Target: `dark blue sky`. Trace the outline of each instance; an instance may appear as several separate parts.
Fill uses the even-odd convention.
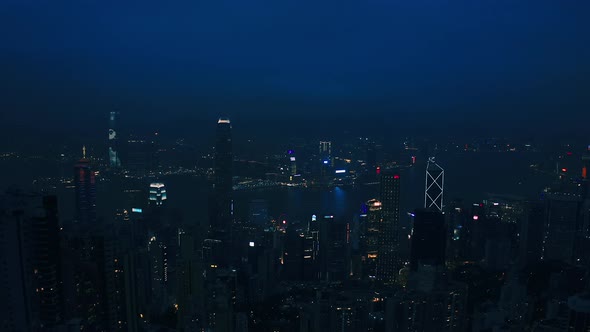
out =
[[[262,120],[267,127],[300,130],[306,125],[317,131],[351,126],[373,131],[426,129],[435,125],[455,130],[466,128],[484,128],[491,132],[513,129],[526,122],[526,131],[563,131],[564,126],[587,127],[590,117],[590,1],[438,0],[376,0],[350,1],[236,0],[182,1],[2,0],[0,6],[0,50],[1,120],[7,125],[24,130],[43,126],[46,131],[74,128],[75,133],[100,132],[106,124],[105,113],[116,107],[129,121],[183,133],[206,130],[219,114],[229,114],[243,128],[254,129]],[[434,124],[423,123],[427,116],[436,120]]]

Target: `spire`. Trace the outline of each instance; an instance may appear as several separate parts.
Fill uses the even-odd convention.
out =
[[[82,149],[83,155],[83,159],[86,159],[86,148],[84,144]]]

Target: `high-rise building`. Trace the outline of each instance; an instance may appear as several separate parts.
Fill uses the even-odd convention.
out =
[[[117,126],[116,124],[119,113],[115,111],[110,111],[109,122],[108,141],[109,147],[109,165],[114,168],[117,168],[121,166],[121,164],[119,152]]]
[[[385,283],[393,283],[396,279],[397,273],[401,267],[399,236],[400,206],[400,178],[399,174],[389,171],[381,173],[380,186],[380,200],[382,204],[382,220],[380,224],[378,241],[379,247],[379,257],[377,261],[377,279]]]
[[[62,283],[59,226],[57,208],[57,200],[55,196],[44,196],[37,194],[29,194],[13,191],[0,198],[0,267],[0,296],[2,300],[0,304],[0,329],[7,331],[42,331],[51,330],[64,320],[64,304],[62,292]]]
[[[414,213],[414,221],[411,239],[411,248],[410,265],[413,270],[417,269],[419,265],[444,266],[445,260],[446,238],[446,230],[444,216],[441,212],[436,209],[417,209]]]
[[[332,152],[332,142],[330,141],[320,141],[319,146],[319,154],[321,159],[322,157],[322,160],[328,160],[331,164]]]
[[[75,217],[77,222],[86,225],[95,223],[97,219],[96,206],[96,184],[95,173],[90,166],[90,160],[86,159],[85,152],[83,158],[78,161],[74,168],[75,201]]]
[[[373,280],[376,276],[377,262],[379,255],[379,241],[381,226],[382,221],[383,223],[382,210],[382,204],[379,200],[374,199],[367,201],[367,211],[364,226],[365,226],[363,246],[364,246],[363,251],[364,260],[363,269],[363,275]]]
[[[289,166],[289,173],[292,177],[293,176],[297,174],[297,162],[294,150],[288,150]]]
[[[521,224],[519,245],[520,251],[520,261],[523,265],[535,263],[541,259],[543,247],[545,213],[545,206],[540,202],[533,201],[528,204],[527,213]]]
[[[154,140],[146,138],[133,137],[126,141],[125,156],[125,168],[132,176],[142,177],[147,175],[156,169],[156,146]]]
[[[542,258],[545,260],[560,260],[565,262],[572,263],[576,239],[581,227],[580,222],[580,211],[582,204],[582,196],[570,193],[562,193],[554,192],[546,194],[546,209],[545,232],[543,244],[543,251]]]
[[[149,204],[157,207],[162,206],[167,199],[167,193],[166,188],[164,184],[159,182],[155,182],[157,183],[152,183],[150,184],[149,195]]]
[[[217,128],[214,167],[214,182],[212,211],[210,211],[211,221],[210,227],[211,231],[210,237],[220,240],[224,242],[231,241],[231,231],[233,215],[233,159],[232,136],[231,134],[232,128],[229,118],[220,118],[217,123]]]
[[[431,157],[428,162],[426,170],[425,193],[425,199],[424,208],[435,208],[442,212],[443,209],[444,180],[444,172],[443,168],[438,165],[435,161],[434,157]]]

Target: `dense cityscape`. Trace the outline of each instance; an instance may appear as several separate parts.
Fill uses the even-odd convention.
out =
[[[0,0],[0,331],[15,332],[515,332],[590,332],[590,1],[470,0],[250,1],[224,0],[206,1]]]
[[[22,331],[356,331],[584,331],[589,325],[590,209],[590,149],[566,144],[549,153],[546,147],[500,139],[482,139],[463,144],[406,138],[391,147],[364,136],[340,143],[330,140],[295,140],[279,151],[270,151],[260,161],[235,152],[230,118],[218,118],[214,143],[190,167],[182,156],[183,140],[163,140],[157,131],[145,138],[132,134],[118,123],[119,112],[112,111],[105,120],[104,150],[83,145],[78,152],[65,150],[52,158],[7,152],[2,155],[2,162],[54,163],[55,175],[50,177],[34,176],[19,186],[11,185],[1,197],[3,288],[2,330]],[[541,189],[531,186],[529,198],[511,192],[462,197],[445,174],[464,172],[459,166],[447,170],[444,162],[459,158],[485,159],[488,154],[494,159],[511,158],[551,161],[511,168],[526,181],[545,179]]]

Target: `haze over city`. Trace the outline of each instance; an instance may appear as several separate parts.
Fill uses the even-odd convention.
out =
[[[590,2],[586,1],[277,1],[57,1],[3,0],[0,7],[0,331],[96,331],[345,332],[590,331],[590,78]]]

